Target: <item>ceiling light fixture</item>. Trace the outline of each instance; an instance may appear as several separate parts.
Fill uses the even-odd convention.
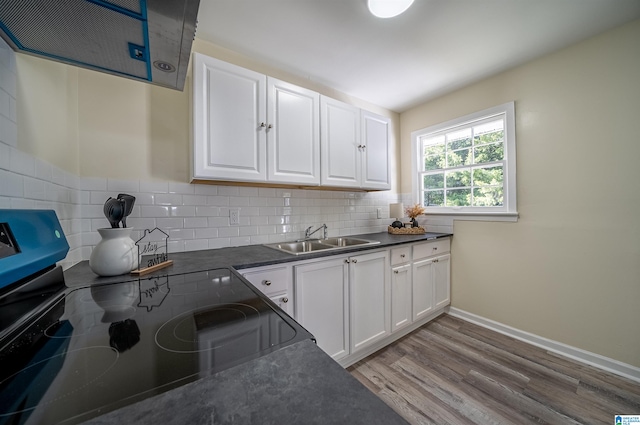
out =
[[[368,7],[371,13],[375,16],[381,18],[389,18],[394,17],[399,15],[408,9],[412,4],[415,0],[367,0]]]

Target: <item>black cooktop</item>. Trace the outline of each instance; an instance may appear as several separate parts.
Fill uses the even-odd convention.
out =
[[[55,423],[77,423],[256,358],[312,336],[247,283],[233,270],[223,268],[174,276],[155,277],[108,285],[97,285],[70,291],[44,309],[21,330],[7,337],[0,345],[0,423],[40,424]]]

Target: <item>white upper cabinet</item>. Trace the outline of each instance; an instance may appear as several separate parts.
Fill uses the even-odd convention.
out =
[[[389,119],[336,100],[321,96],[321,119],[322,185],[330,186],[385,190],[390,188],[389,135]]]
[[[362,157],[362,187],[368,189],[379,189],[383,190],[390,189],[390,168],[389,145],[389,131],[390,121],[388,118],[363,110],[361,114],[362,148],[361,146]]]
[[[316,185],[320,184],[319,119],[319,94],[247,69],[196,53],[194,53],[193,114],[194,131],[193,166],[193,178],[229,181],[264,182]]]
[[[360,118],[360,108],[329,98],[321,96],[321,142],[322,162],[321,185],[345,187],[361,187]]]
[[[193,114],[194,131],[193,164],[193,178],[251,181],[265,181],[267,176],[266,163],[266,123],[267,119],[266,96],[266,76],[198,53],[194,53]]]
[[[340,187],[367,190],[390,190],[389,133],[389,119],[336,100],[322,96],[318,93],[199,53],[193,53],[193,132],[192,179],[237,182],[273,183],[279,185]]]
[[[268,180],[276,182],[316,185],[320,184],[320,140],[319,119],[320,97],[318,93],[269,77],[267,78],[268,90],[267,160]]]

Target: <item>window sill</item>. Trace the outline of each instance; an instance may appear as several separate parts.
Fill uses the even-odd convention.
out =
[[[425,217],[432,217],[445,218],[453,220],[472,221],[484,221],[507,222],[517,222],[519,217],[518,212],[439,212],[431,212],[429,211],[424,214]]]

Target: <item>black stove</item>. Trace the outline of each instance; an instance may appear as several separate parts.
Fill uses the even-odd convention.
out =
[[[299,341],[314,337],[230,268],[219,268],[205,271],[169,276],[156,276],[117,283],[56,291],[60,283],[41,284],[35,289],[18,291],[32,303],[13,302],[13,298],[0,302],[0,317],[4,310],[15,310],[17,305],[25,305],[30,309],[28,318],[11,323],[5,328],[0,347],[0,424],[19,424],[78,423],[259,357]],[[44,273],[62,276],[55,268]],[[47,300],[34,308],[34,299]]]

